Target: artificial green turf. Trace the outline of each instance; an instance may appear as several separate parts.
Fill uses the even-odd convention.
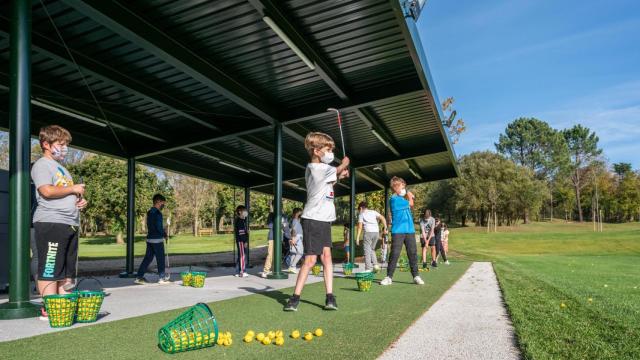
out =
[[[34,337],[0,344],[0,353],[3,359],[150,359],[154,358],[197,359],[227,358],[234,359],[374,359],[380,354],[412,323],[434,303],[468,268],[469,262],[454,262],[451,266],[421,274],[427,285],[419,286],[413,284],[410,273],[397,272],[392,285],[385,287],[374,284],[370,293],[357,292],[354,279],[335,278],[334,290],[339,306],[339,311],[327,311],[320,309],[324,304],[324,283],[311,284],[305,287],[298,313],[283,312],[282,308],[292,289],[278,290],[209,304],[216,315],[221,331],[231,331],[234,337],[234,344],[229,347],[216,347],[173,355],[166,355],[157,348],[156,332],[159,328],[184,310],[170,311]],[[273,345],[265,346],[255,342],[248,344],[242,342],[243,334],[250,329],[259,332],[281,329],[288,335],[296,328],[302,332],[311,331],[318,327],[322,328],[326,334],[309,342],[287,338],[284,346],[280,347]],[[172,299],[158,299],[168,302]]]
[[[524,359],[640,359],[640,251],[640,227],[638,223],[617,225],[605,224],[605,233],[593,232],[590,224],[540,223],[502,230],[488,235],[483,229],[452,229],[450,237],[450,248],[469,259],[492,260],[515,328]],[[567,307],[561,308],[563,302]]]

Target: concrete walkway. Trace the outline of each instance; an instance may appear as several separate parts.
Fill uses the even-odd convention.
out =
[[[107,293],[111,294],[105,298],[101,311],[102,317],[94,324],[76,324],[66,329],[52,329],[47,322],[36,319],[3,320],[0,325],[0,342],[24,338],[32,336],[97,324],[190,306],[200,302],[211,302],[295,286],[296,274],[291,274],[287,280],[270,280],[256,276],[263,268],[257,266],[250,270],[251,277],[243,278],[233,277],[234,269],[222,267],[213,268],[197,267],[192,268],[193,271],[208,271],[204,288],[181,287],[179,272],[188,270],[188,268],[171,267],[173,284],[159,285],[154,283],[146,285],[133,285],[133,279],[121,279],[117,277],[99,277]],[[100,287],[88,281],[80,285],[82,289],[95,289]],[[322,281],[322,276],[309,276],[308,283],[312,283]],[[148,281],[157,281],[157,274],[146,274]],[[341,266],[336,263],[335,276],[342,276]],[[0,304],[7,301],[6,294],[0,298]],[[34,302],[42,300],[34,298]]]
[[[421,317],[401,335],[399,339],[387,349],[379,359],[391,360],[417,358],[433,360],[444,359],[501,359],[508,360],[521,358],[515,341],[514,330],[505,309],[496,277],[491,264],[487,262],[477,262],[472,264],[465,274]]]

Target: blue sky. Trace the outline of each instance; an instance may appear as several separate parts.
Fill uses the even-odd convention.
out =
[[[548,122],[553,128],[562,129],[580,123],[596,131],[605,155],[611,163],[628,162],[640,170],[640,0],[583,1],[513,0],[428,0],[418,23],[423,44],[440,98],[455,97],[457,113],[466,121],[467,131],[454,147],[458,155],[485,149],[495,150],[494,144],[508,123],[518,117],[535,117]]]

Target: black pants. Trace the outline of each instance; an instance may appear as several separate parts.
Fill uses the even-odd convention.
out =
[[[412,275],[413,277],[418,276],[417,249],[415,238],[415,234],[412,233],[408,234],[393,234],[392,236],[391,253],[387,271],[387,276],[392,278],[398,263],[403,244],[405,246],[408,257]]]
[[[248,242],[240,241],[236,241],[236,248],[237,252],[236,261],[236,273],[239,274],[246,272],[247,265],[249,253],[249,246]]]
[[[436,247],[436,259],[437,259],[439,253],[441,255],[444,261],[447,261],[447,257],[445,252],[444,249],[441,239],[437,238],[436,241],[435,245]]]

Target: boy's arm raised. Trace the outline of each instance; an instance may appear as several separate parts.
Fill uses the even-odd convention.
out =
[[[350,160],[349,158],[345,156],[342,160],[341,163],[336,169],[337,174],[341,174],[344,170],[348,169],[349,163],[350,165]]]

